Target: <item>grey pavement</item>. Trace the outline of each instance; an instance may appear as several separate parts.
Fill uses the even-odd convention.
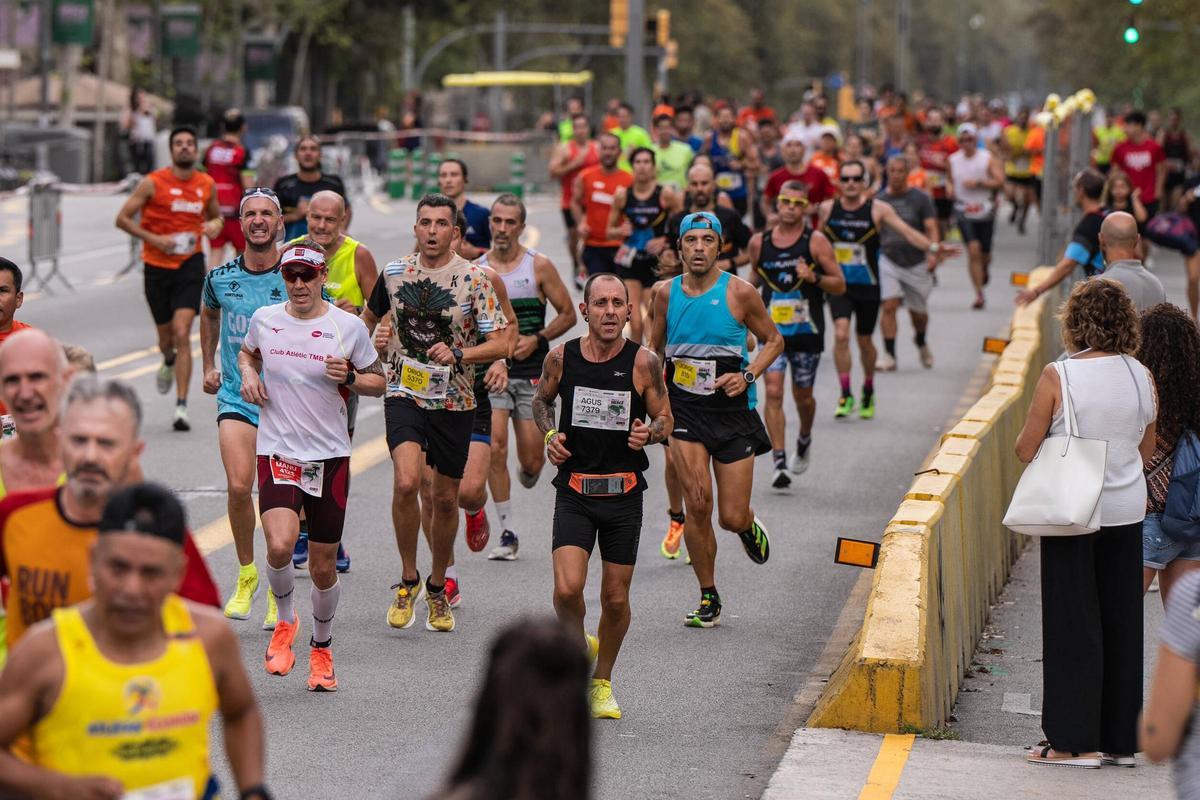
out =
[[[809,684],[860,572],[831,564],[836,536],[876,539],[968,386],[978,391],[981,339],[1003,327],[1011,310],[1008,272],[1033,266],[1033,237],[1019,238],[1002,225],[988,310],[969,311],[971,295],[963,258],[945,264],[932,303],[931,345],[938,360],[933,371],[920,368],[906,318],[901,320],[898,372],[877,377],[878,415],[874,421],[833,421],[837,381],[829,350],[819,375],[812,469],[784,493],[769,489],[770,459],[757,463],[754,509],[771,529],[773,558],[762,568],[748,562],[734,536],[722,536],[717,579],[726,607],[722,627],[708,631],[683,628],[683,615],[697,603],[697,585],[687,565],[663,560],[657,550],[667,522],[659,451],[652,452],[640,562],[632,590],[633,623],[615,672],[614,688],[625,717],[594,726],[597,798],[748,798],[761,796],[804,712],[793,701]],[[334,636],[340,691],[330,696],[305,693],[303,649],[297,671],[286,679],[268,678],[259,666],[269,636],[257,627],[266,602],[260,596],[250,621],[234,624],[268,724],[268,776],[279,797],[370,798],[424,795],[435,788],[452,765],[474,704],[489,642],[500,627],[527,614],[551,614],[550,519],[553,497],[547,474],[533,490],[514,489],[515,524],[522,537],[521,558],[513,563],[490,562],[459,545],[459,569],[464,599],[453,634],[390,630],[383,619],[399,569],[389,518],[390,469],[385,461],[355,475],[346,533],[354,568],[346,576]],[[110,227],[121,198],[68,198],[64,206],[66,273],[78,290],[30,297],[18,317],[93,350],[106,376],[124,376],[137,386],[147,406],[145,472],[183,491],[195,530],[223,517],[224,479],[216,444],[213,399],[200,393],[193,375],[191,434],[170,432],[171,399],[153,393],[154,336],[137,273],[113,280],[127,260],[126,239]],[[412,203],[357,202],[352,234],[366,242],[382,263],[411,249]],[[532,198],[529,238],[568,273],[557,201],[549,196]],[[24,212],[20,200],[0,203],[0,251],[25,259],[18,231]],[[363,448],[383,434],[378,401],[366,401],[355,443]],[[232,547],[212,551],[209,562],[224,592],[231,590],[236,570]],[[297,583],[303,642],[310,633],[306,577]],[[595,607],[599,569],[595,564],[586,596]],[[789,438],[796,433],[795,412],[788,407]]]

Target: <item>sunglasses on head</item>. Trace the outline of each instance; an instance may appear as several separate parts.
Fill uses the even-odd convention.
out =
[[[804,198],[785,198],[781,197],[776,200],[779,205],[784,205],[796,207],[806,207],[810,202]]]
[[[258,196],[263,196],[271,198],[277,198],[277,195],[273,189],[266,187],[257,186],[248,188],[243,193],[243,199]]]
[[[859,174],[859,175],[840,175],[840,181],[845,182],[862,182],[866,179],[864,175]]]
[[[288,283],[293,283],[297,281],[310,282],[318,276],[319,272],[316,268],[306,266],[298,268],[294,267],[284,267],[281,271],[281,275],[284,281]]]

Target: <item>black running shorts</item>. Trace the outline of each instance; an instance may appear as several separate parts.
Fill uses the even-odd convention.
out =
[[[317,497],[307,493],[295,485],[276,483],[273,478],[268,455],[257,455],[257,471],[260,515],[277,508],[287,508],[299,514],[303,509],[308,524],[310,541],[333,544],[341,541],[344,525],[350,480],[349,457],[339,457],[322,460],[324,471],[321,496]]]
[[[709,411],[691,408],[689,403],[676,403],[671,406],[674,420],[673,438],[702,444],[714,459],[721,463],[728,464],[767,453],[771,450],[770,441],[760,416],[756,411],[747,409],[737,410]]]
[[[581,258],[589,276],[604,273],[616,273],[615,257],[619,249],[618,247],[604,247],[587,245],[583,248]]]
[[[410,397],[386,397],[384,404],[385,427],[389,452],[405,442],[417,442],[426,454],[426,463],[436,469],[442,476],[461,480],[465,469],[476,415],[475,410],[465,411],[432,410],[421,408]]]
[[[614,497],[585,497],[572,489],[557,489],[553,523],[552,550],[567,545],[580,547],[591,554],[598,540],[602,561],[631,566],[635,565],[642,524],[643,508],[643,491],[636,491]]]
[[[205,275],[205,258],[201,251],[186,259],[177,269],[170,269],[144,264],[144,293],[156,326],[169,324],[177,310],[186,309],[199,313]]]
[[[834,320],[855,317],[855,333],[859,336],[872,336],[875,330],[881,306],[880,286],[853,285],[846,288],[846,294],[828,297],[831,316]]]

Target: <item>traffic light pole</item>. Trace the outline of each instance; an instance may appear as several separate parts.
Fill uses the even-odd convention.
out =
[[[626,62],[625,99],[633,107],[635,120],[645,121],[647,114],[645,97],[646,85],[644,48],[645,28],[645,0],[628,0],[628,18],[630,22],[625,44]]]

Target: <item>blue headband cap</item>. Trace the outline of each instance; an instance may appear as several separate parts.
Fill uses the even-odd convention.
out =
[[[719,237],[723,238],[723,229],[719,220],[716,215],[710,212],[697,212],[686,215],[683,219],[680,225],[679,234],[680,239],[687,231],[698,229],[706,229],[715,231]]]

